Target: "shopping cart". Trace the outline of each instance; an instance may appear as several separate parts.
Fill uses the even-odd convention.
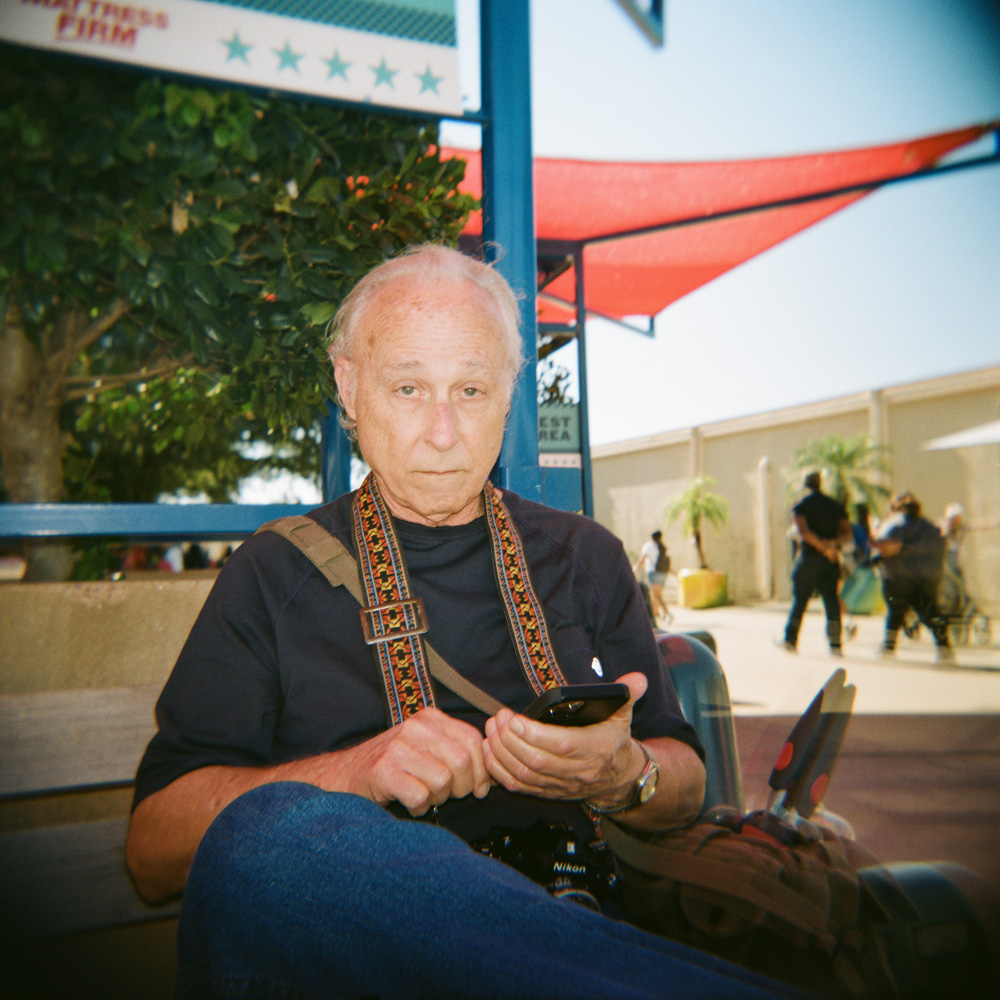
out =
[[[990,644],[992,635],[991,620],[978,606],[966,587],[963,573],[946,567],[938,592],[938,603],[941,614],[945,617],[948,623],[950,640],[953,645],[962,645],[973,644],[983,646]]]

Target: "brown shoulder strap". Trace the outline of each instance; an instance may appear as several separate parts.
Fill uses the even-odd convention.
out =
[[[333,587],[342,586],[348,590],[361,607],[365,604],[359,579],[357,563],[352,553],[334,536],[314,520],[304,515],[293,515],[268,522],[257,529],[257,533],[270,531],[280,535],[297,547],[320,570]],[[465,700],[489,716],[495,715],[505,705],[462,676],[429,645],[425,644],[430,672],[434,678]]]

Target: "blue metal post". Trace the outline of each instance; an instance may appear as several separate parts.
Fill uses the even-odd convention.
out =
[[[538,426],[536,384],[537,333],[536,298],[537,271],[532,176],[530,45],[529,0],[481,0],[482,105],[486,123],[483,130],[483,177],[484,237],[487,259],[497,259],[497,268],[523,297],[520,303],[525,356],[530,360],[516,386],[498,466],[498,484],[533,500],[542,501],[542,479],[538,461]]]
[[[337,409],[332,402],[327,402],[327,414],[322,423],[321,456],[321,488],[324,502],[328,502],[350,490],[351,458],[351,443],[346,432],[339,422]]]
[[[579,395],[579,438],[581,457],[581,477],[582,511],[587,517],[593,517],[594,512],[593,505],[592,472],[589,435],[589,399],[587,375],[585,327],[587,314],[586,308],[583,259],[585,248],[582,244],[575,253],[576,334]]]

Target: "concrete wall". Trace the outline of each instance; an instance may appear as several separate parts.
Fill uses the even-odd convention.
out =
[[[786,537],[790,508],[800,493],[800,474],[788,471],[795,453],[811,440],[835,434],[847,437],[863,433],[889,446],[893,474],[885,485],[891,490],[911,489],[922,501],[927,517],[937,520],[948,502],[962,502],[970,520],[990,526],[969,533],[962,553],[971,592],[991,615],[1000,615],[1000,470],[996,445],[945,451],[922,451],[922,444],[929,439],[995,420],[1000,412],[1000,365],[957,375],[928,380],[599,447],[592,450],[595,518],[619,536],[633,556],[656,527],[663,529],[675,569],[697,565],[693,546],[678,523],[666,525],[663,512],[669,499],[687,487],[696,473],[716,477],[716,490],[730,501],[730,522],[717,538],[709,528],[702,540],[709,566],[729,573],[729,597],[737,602],[789,597],[790,548]]]
[[[0,591],[0,694],[164,683],[214,580],[214,575],[156,574],[144,579],[115,582],[57,583],[2,583]]]

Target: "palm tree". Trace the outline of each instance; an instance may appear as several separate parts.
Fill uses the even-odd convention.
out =
[[[702,522],[707,522],[718,532],[725,526],[728,516],[728,501],[720,495],[710,491],[709,487],[716,485],[714,477],[698,475],[685,491],[672,499],[667,506],[665,514],[668,523],[672,523],[679,516],[683,516],[683,523],[685,531],[692,536],[698,557],[700,569],[708,569],[702,546]]]
[[[825,491],[849,510],[855,502],[864,502],[871,510],[877,510],[878,502],[889,497],[889,490],[878,481],[879,475],[890,473],[891,467],[887,457],[888,449],[885,445],[875,443],[863,433],[849,438],[833,435],[811,441],[794,455],[791,470],[814,470],[822,473]]]

